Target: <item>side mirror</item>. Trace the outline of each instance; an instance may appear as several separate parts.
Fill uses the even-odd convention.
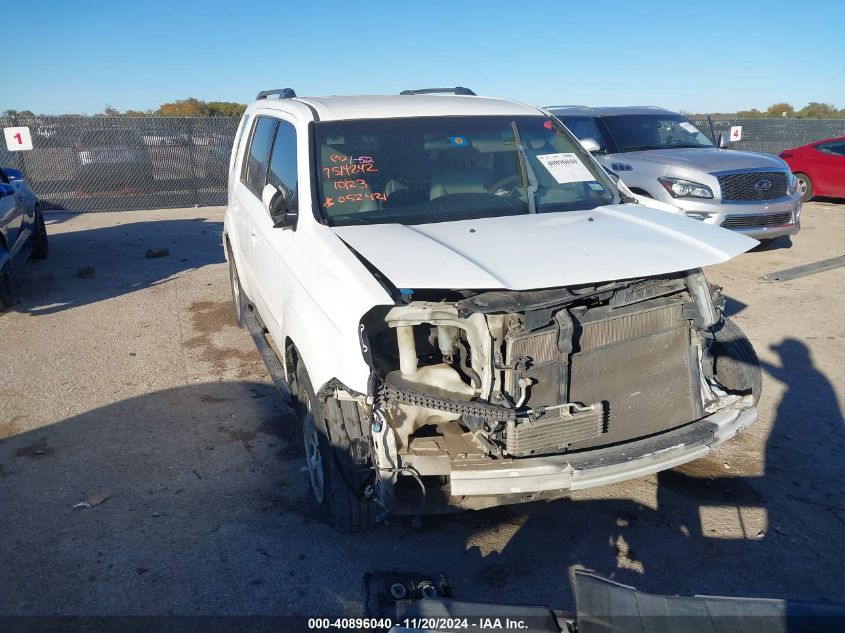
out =
[[[23,176],[22,172],[16,169],[10,168],[3,168],[3,171],[7,177],[11,181],[23,181]]]
[[[729,147],[730,141],[730,136],[728,132],[720,132],[718,139],[718,147],[721,149],[725,149]]]
[[[581,147],[587,151],[591,153],[599,152],[602,149],[600,145],[595,139],[591,138],[585,138],[580,140]]]
[[[6,183],[0,183],[0,198],[9,195],[14,195],[15,191],[14,187],[10,184]]]
[[[262,201],[266,209],[267,209],[275,227],[280,228],[296,228],[298,216],[297,210],[290,207],[288,197],[284,192],[274,185],[266,184],[262,192]]]

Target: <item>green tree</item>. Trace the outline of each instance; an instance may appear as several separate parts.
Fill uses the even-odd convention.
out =
[[[227,102],[213,101],[207,103],[210,116],[242,116],[246,108],[247,105],[233,102]]]
[[[103,112],[103,116],[113,117],[120,116],[120,111],[110,105],[105,105]]]
[[[772,105],[767,109],[766,114],[771,117],[780,117],[785,116],[790,117],[795,115],[795,109],[791,104],[784,102],[780,102]]]
[[[740,111],[736,113],[737,118],[761,118],[765,116],[765,114],[756,109]]]
[[[174,102],[161,105],[156,112],[157,115],[164,116],[195,117],[204,117],[209,116],[209,110],[208,105],[204,102],[192,97],[184,100],[178,100]]]
[[[833,105],[819,102],[811,102],[796,113],[796,116],[800,118],[823,119],[837,118],[838,111]]]

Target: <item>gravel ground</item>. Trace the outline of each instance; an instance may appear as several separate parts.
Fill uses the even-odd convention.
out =
[[[842,254],[845,204],[812,203],[805,206],[802,230],[791,246],[752,252],[707,272],[729,295],[728,311],[754,342],[765,368],[760,422],[711,456],[674,471],[573,495],[571,499],[426,519],[418,529],[402,519],[364,534],[340,535],[325,525],[310,504],[296,420],[277,396],[249,336],[233,324],[226,267],[220,246],[222,209],[200,209],[48,216],[52,255],[46,261],[29,263],[18,285],[18,303],[0,318],[0,534],[0,614],[160,615],[171,614],[341,615],[360,612],[362,573],[378,568],[447,573],[463,599],[531,603],[571,609],[572,570],[586,568],[651,592],[782,596],[845,602],[845,486],[842,482],[845,430],[842,410],[845,364],[842,268],[782,283],[762,282],[762,274]],[[169,248],[166,257],[146,259],[146,249]]]

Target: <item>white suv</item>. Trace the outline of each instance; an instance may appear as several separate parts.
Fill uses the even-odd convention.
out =
[[[418,514],[455,507],[470,509],[563,496],[566,492],[637,477],[699,458],[755,421],[761,386],[760,366],[747,338],[721,314],[721,292],[707,283],[699,268],[726,260],[753,247],[757,241],[720,228],[636,203],[548,111],[514,101],[479,97],[462,89],[408,91],[402,95],[300,98],[290,89],[263,92],[247,109],[233,145],[224,238],[238,320],[249,327],[281,391],[290,393],[301,415],[307,464],[314,496],[342,529],[371,526],[379,513]]]

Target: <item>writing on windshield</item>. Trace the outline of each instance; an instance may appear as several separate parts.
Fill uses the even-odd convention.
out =
[[[320,211],[328,223],[335,225],[386,223],[425,223],[507,215],[588,209],[613,202],[616,193],[613,184],[562,126],[546,117],[429,117],[326,122],[316,123],[316,166]]]

